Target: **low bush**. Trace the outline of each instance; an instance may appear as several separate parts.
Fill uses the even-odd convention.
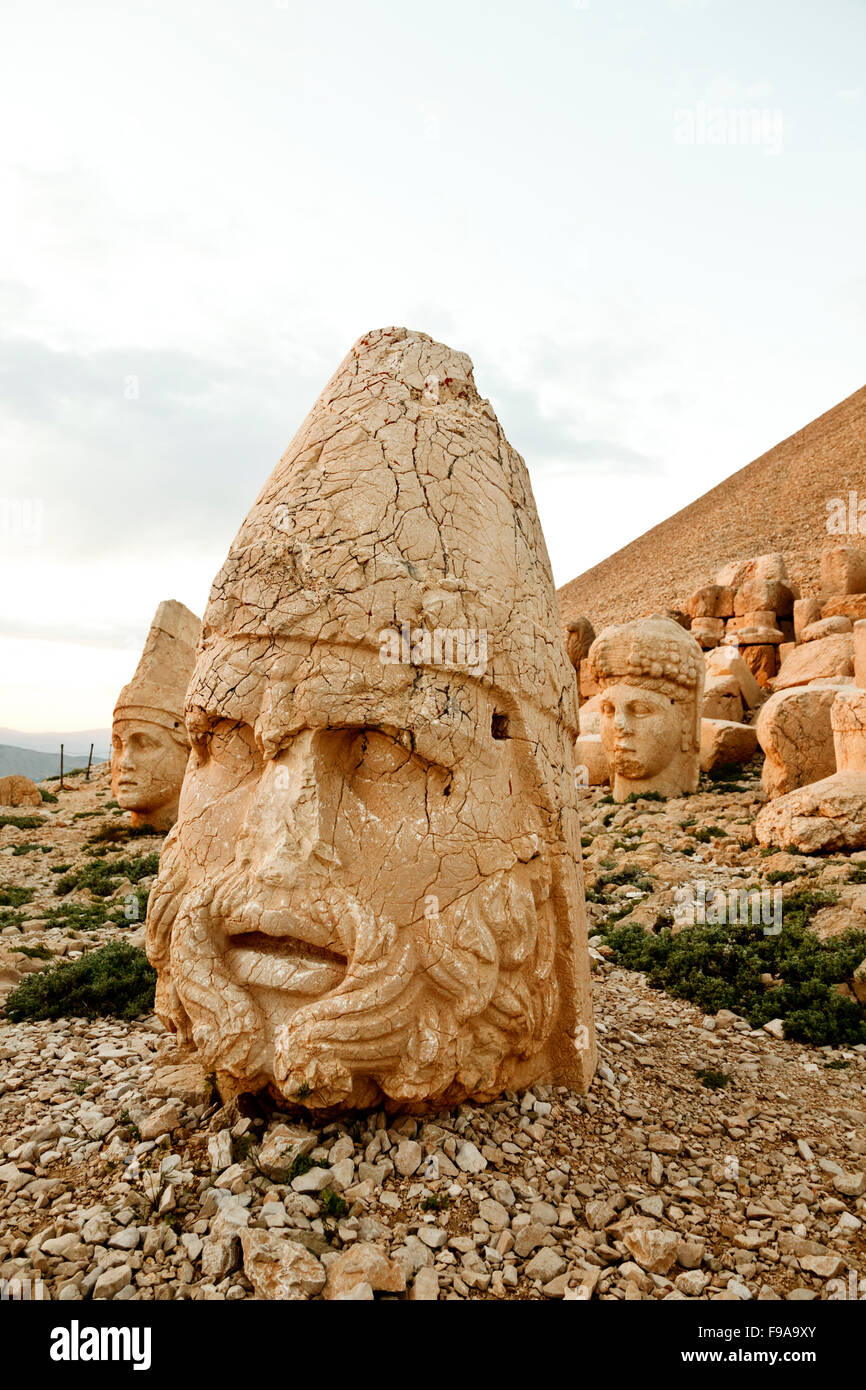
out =
[[[36,889],[3,883],[0,887],[0,906],[17,908],[31,901]]]
[[[130,1019],[153,1011],[156,976],[143,951],[124,942],[111,942],[105,946],[85,954],[76,960],[27,976],[7,998],[4,1012],[12,1022],[45,1020],[69,1016],[91,1018],[107,1015]]]
[[[80,868],[61,877],[54,889],[56,896],[63,896],[77,889],[89,891],[93,897],[107,898],[114,892],[120,881],[125,878],[134,884],[158,871],[159,854],[154,853],[129,860],[123,859],[107,863],[101,860],[88,863]]]
[[[635,925],[601,926],[618,965],[646,973],[651,986],[694,1003],[711,1015],[724,1008],[744,1016],[754,1028],[781,1017],[788,1038],[817,1045],[851,1045],[866,1042],[866,1011],[853,1000],[840,994],[835,985],[849,981],[866,954],[866,932],[850,931],[822,942],[808,927],[809,916],[830,894],[800,894],[785,902],[783,927],[778,935],[765,934],[759,925],[698,925],[674,933],[667,928],[654,935]],[[766,988],[761,977],[767,973],[781,980],[777,987]]]

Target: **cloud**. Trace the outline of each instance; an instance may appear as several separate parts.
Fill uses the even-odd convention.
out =
[[[322,386],[304,379],[295,368],[274,359],[240,365],[209,360],[173,351],[115,350],[90,353],[55,349],[31,339],[0,337],[0,420],[12,441],[13,483],[6,496],[41,499],[46,538],[54,558],[79,559],[95,554],[139,555],[145,563],[178,547],[194,552],[221,535],[227,543]]]

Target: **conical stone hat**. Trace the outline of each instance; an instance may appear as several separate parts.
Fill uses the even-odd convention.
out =
[[[114,710],[114,720],[135,720],[157,724],[170,730],[179,742],[187,743],[183,712],[185,695],[194,666],[201,625],[199,618],[177,600],[161,601],[154,617],[133,679],[121,691]]]

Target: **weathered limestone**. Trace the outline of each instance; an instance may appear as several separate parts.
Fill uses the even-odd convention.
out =
[[[693,636],[699,643],[702,648],[706,650],[717,647],[724,637],[725,631],[725,623],[723,619],[708,617],[693,618],[690,630]]]
[[[866,848],[866,774],[857,772],[837,772],[831,776],[775,799],[762,809],[755,821],[756,838],[761,845],[794,846],[802,853]]]
[[[769,610],[779,616],[787,616],[792,613],[794,600],[799,597],[796,586],[790,582],[784,557],[781,553],[769,553],[745,561],[733,562],[718,573],[715,580],[716,584],[722,587],[730,587],[734,592],[734,615],[740,615],[759,610]]]
[[[772,682],[772,688],[776,691],[799,685],[804,685],[815,679],[830,680],[843,676],[852,676],[854,669],[854,640],[852,634],[844,633],[829,636],[801,644],[788,654],[778,674]]]
[[[595,786],[607,784],[610,780],[610,762],[600,734],[581,734],[575,742],[574,756],[576,781],[578,786]]]
[[[578,678],[578,691],[580,704],[590,700],[600,693],[598,685],[592,673],[588,658],[584,658],[580,663]]]
[[[581,705],[579,712],[579,726],[581,735],[599,734],[601,726],[601,714],[602,698],[601,694],[597,694]]]
[[[801,642],[809,642],[837,634],[852,632],[853,624],[850,618],[842,615],[819,619],[802,629],[800,637]]]
[[[42,806],[42,799],[39,789],[31,779],[19,774],[0,777],[0,805],[5,807]]]
[[[839,691],[831,707],[830,718],[833,736],[837,772],[866,772],[866,690],[852,685]]]
[[[543,1081],[586,1088],[595,1065],[572,746],[578,730],[575,682],[562,637],[550,568],[526,470],[475,386],[469,357],[399,327],[370,333],[355,345],[323,391],[243,523],[212,589],[185,711],[193,748],[176,827],[166,843],[147,919],[147,949],[158,972],[157,1011],[215,1074],[224,1096],[267,1087],[286,1104],[313,1108],[450,1106]]]
[[[821,587],[822,598],[829,599],[832,595],[866,594],[866,552],[856,547],[832,539],[825,544],[820,561]]]
[[[729,675],[735,678],[738,683],[744,705],[751,709],[757,707],[761,702],[764,696],[753,674],[745,662],[736,646],[724,643],[707,655],[705,661],[707,673],[707,683],[717,677]]]
[[[829,618],[837,616],[847,616],[854,622],[866,619],[866,593],[834,595],[823,603],[821,610],[821,618]]]
[[[804,630],[820,619],[822,606],[821,601],[815,598],[803,598],[795,601],[793,608],[794,635],[796,641],[800,641]]]
[[[836,773],[779,797],[762,810],[756,820],[755,831],[759,844],[783,846],[793,845],[805,853],[866,847],[866,689],[856,685],[847,685],[836,693],[830,712]],[[827,638],[805,646],[804,651],[832,642],[847,641],[851,644],[852,662],[856,642],[864,639],[854,634],[844,638]]]
[[[112,734],[112,792],[121,807],[132,812],[132,825],[149,825],[158,830],[169,830],[176,820],[179,794],[189,756],[189,744],[183,714],[184,698],[194,664],[201,621],[182,604],[173,600],[159,604],[134,676],[121,692],[114,711]]]
[[[866,688],[866,621],[861,620],[854,624],[853,634],[854,640],[854,668],[855,684],[861,688]]]
[[[772,688],[772,684],[778,670],[778,646],[770,644],[761,644],[757,645],[744,645],[739,649],[743,660],[761,688],[768,690]]]
[[[690,634],[669,619],[645,619],[605,629],[593,644],[589,661],[603,693],[601,736],[611,764],[613,797],[622,802],[630,795],[654,791],[664,796],[675,796],[696,790],[699,779],[700,725],[705,665],[699,646]]]
[[[596,633],[590,620],[584,616],[567,623],[566,649],[572,665],[579,676],[581,662],[587,657],[592,643],[595,639]]]
[[[734,594],[731,588],[713,584],[701,588],[693,594],[687,605],[687,610],[692,619],[703,618],[723,619],[734,615]]]
[[[712,675],[708,673],[704,691],[702,714],[704,719],[714,719],[742,723],[744,711],[741,687],[736,677],[729,674]]]
[[[761,710],[755,726],[758,740],[765,755],[761,783],[768,798],[772,799],[829,776],[837,770],[830,711],[837,694],[848,687],[834,682],[819,682],[805,686],[793,687],[774,693]]]
[[[721,766],[746,763],[754,756],[758,746],[756,731],[752,726],[732,721],[704,718],[701,723],[700,766],[704,773]]]

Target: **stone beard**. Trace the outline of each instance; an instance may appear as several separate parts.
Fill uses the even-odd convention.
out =
[[[697,642],[673,621],[665,618],[643,620],[605,630],[592,646],[590,658],[594,674],[601,688],[600,735],[612,769],[613,799],[623,802],[629,795],[655,792],[668,797],[696,791],[699,780],[700,723],[705,664]]]
[[[121,807],[132,812],[132,823],[136,826],[149,825],[158,830],[168,830],[176,819],[180,789],[189,754],[184,725],[179,719],[175,721],[176,731],[141,717],[124,716],[122,712],[115,716],[112,731],[112,794]]]
[[[519,733],[519,711],[512,711],[514,740],[493,737],[493,694],[467,678],[432,682],[426,724],[405,724],[405,698],[396,698],[393,725],[335,727],[334,685],[315,676],[256,678],[263,660],[274,666],[273,645],[233,642],[206,651],[190,692],[193,749],[182,795],[179,821],[166,843],[149,916],[149,956],[158,968],[157,1008],[213,1069],[312,1105],[367,1107],[381,1102],[494,1094],[533,1070],[530,1061],[548,1037],[559,1000],[554,969],[556,899],[572,863],[544,852],[545,833],[536,772]],[[308,710],[321,680],[318,727],[294,727],[290,712]],[[243,719],[238,717],[237,675],[244,668],[252,697]],[[345,684],[347,703],[365,703],[357,666]],[[231,697],[194,705],[207,688],[231,690]],[[382,711],[380,683],[366,693]]]

